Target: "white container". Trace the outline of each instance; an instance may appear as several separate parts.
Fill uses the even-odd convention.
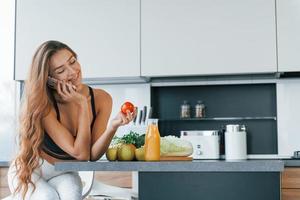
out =
[[[219,131],[217,130],[190,130],[186,131],[181,131],[181,138],[188,141],[192,143],[193,149],[193,153],[192,155],[193,159],[219,159],[220,157],[220,140]]]
[[[246,133],[245,126],[243,125],[228,125],[226,126],[225,139],[225,156],[226,160],[242,160],[247,159],[247,150]]]

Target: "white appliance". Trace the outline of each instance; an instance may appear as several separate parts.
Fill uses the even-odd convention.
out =
[[[220,157],[220,138],[219,131],[217,130],[188,130],[186,131],[181,131],[181,136],[179,136],[183,139],[191,142],[193,147],[193,153],[192,155],[193,159],[219,159]]]
[[[225,138],[225,156],[226,160],[242,160],[247,159],[247,150],[246,133],[246,129],[244,125],[232,124],[228,124],[230,125],[226,125]]]

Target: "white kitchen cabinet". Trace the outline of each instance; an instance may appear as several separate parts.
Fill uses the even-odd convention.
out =
[[[83,0],[25,0],[17,0],[16,33],[16,52],[15,75],[15,80],[24,80],[27,75],[28,68],[35,50],[43,42],[49,40],[58,40],[66,43],[77,52],[83,71],[83,78],[131,77],[140,76],[140,0],[91,0],[87,1]]]
[[[278,71],[283,72],[300,71],[300,36],[299,38],[300,32],[300,0],[277,0],[277,19],[278,41]]]
[[[164,76],[197,75],[236,74],[253,73],[268,73],[277,71],[276,60],[276,45],[275,0],[210,0],[141,0],[141,72],[143,76]]]

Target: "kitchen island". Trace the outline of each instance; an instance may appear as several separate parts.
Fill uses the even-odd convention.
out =
[[[71,170],[78,171],[138,171],[139,175],[139,199],[144,200],[148,200],[170,199],[174,200],[185,199],[196,199],[211,200],[215,199],[246,200],[266,200],[264,199],[280,200],[280,172],[284,170],[284,162],[280,160],[254,160],[234,161],[210,160],[196,160],[192,161],[174,161],[152,162],[110,162],[106,161],[88,162],[61,162],[55,164],[56,170],[67,171]]]

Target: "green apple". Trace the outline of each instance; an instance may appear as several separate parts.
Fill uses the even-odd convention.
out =
[[[144,147],[140,147],[142,148],[135,149],[135,156],[138,161],[144,161],[145,159],[145,152]]]
[[[106,152],[106,156],[109,161],[113,161],[117,160],[117,155],[118,149],[116,148],[108,148],[108,150]]]
[[[131,144],[122,144],[118,149],[118,156],[117,156],[119,161],[132,161],[134,159],[135,153],[135,146]]]

